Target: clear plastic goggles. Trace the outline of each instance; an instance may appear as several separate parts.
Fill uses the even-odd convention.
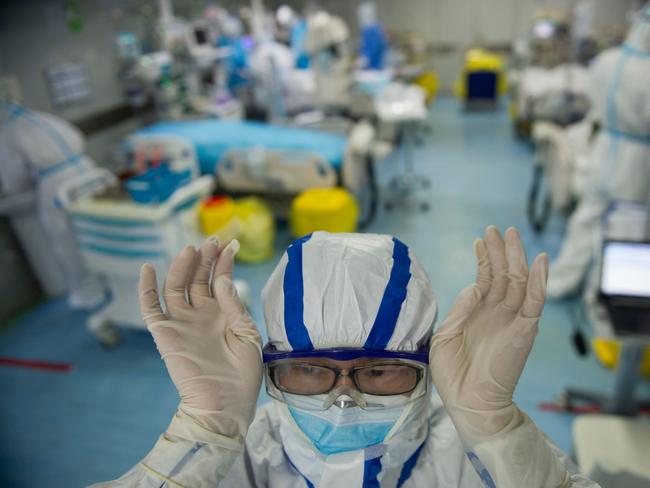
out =
[[[419,354],[400,353],[395,356],[387,352],[385,357],[377,357],[377,354],[370,354],[366,357],[363,350],[346,350],[340,355],[340,349],[315,351],[306,357],[298,353],[296,358],[287,353],[275,360],[272,354],[265,354],[266,389],[270,396],[285,403],[304,409],[325,410],[335,404],[342,408],[357,406],[366,409],[394,406],[408,403],[421,397],[428,392],[429,377],[428,364],[422,362]]]

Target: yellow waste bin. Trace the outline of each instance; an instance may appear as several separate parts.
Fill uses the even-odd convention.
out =
[[[592,341],[594,352],[599,361],[605,366],[609,368],[615,368],[618,363],[620,354],[621,346],[620,342],[613,340],[595,337]],[[645,377],[650,377],[650,347],[645,349],[641,367],[641,374]]]
[[[230,197],[216,196],[204,200],[199,208],[199,219],[202,231],[207,236],[216,236],[224,246],[236,237],[240,243],[240,249],[237,255],[237,259],[244,262],[256,263],[271,258],[274,252],[275,220],[271,210],[263,200],[255,197],[251,197],[234,200]]]
[[[201,230],[205,236],[216,236],[223,242],[231,240],[234,236],[233,221],[235,214],[235,205],[232,198],[225,196],[213,196],[207,198],[202,201],[199,207],[199,219]]]
[[[235,219],[238,224],[238,231],[237,238],[239,239],[241,246],[236,258],[242,262],[256,263],[263,261],[272,257],[274,252],[275,220],[272,212],[268,205],[261,199],[256,197],[247,197],[235,201]]]
[[[438,89],[438,78],[435,72],[429,71],[422,74],[415,80],[415,84],[424,90],[426,98],[426,103],[431,104],[436,96]]]
[[[454,87],[454,91],[457,97],[466,100],[473,98],[475,94],[469,93],[468,82],[469,77],[477,73],[493,73],[496,78],[495,89],[490,97],[495,99],[500,95],[507,93],[507,82],[503,57],[483,49],[471,49],[466,53],[460,77],[456,82]],[[480,93],[481,98],[486,94]]]
[[[290,216],[290,225],[292,234],[297,237],[321,230],[332,232],[352,232],[356,231],[359,210],[357,203],[353,195],[344,189],[340,188],[313,188],[301,192],[292,202]]]

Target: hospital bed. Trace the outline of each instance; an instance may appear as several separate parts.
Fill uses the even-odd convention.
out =
[[[118,183],[117,179],[109,170],[97,169],[84,176],[66,183],[59,192],[59,198],[68,213],[83,259],[89,271],[103,277],[109,290],[110,296],[106,304],[90,315],[87,326],[103,345],[112,346],[118,341],[116,325],[137,328],[144,327],[139,311],[137,287],[140,266],[145,262],[149,262],[156,268],[158,277],[163,277],[173,258],[185,245],[199,245],[203,239],[199,228],[197,208],[200,200],[211,192],[213,185],[213,178],[209,176],[199,177],[177,190],[164,202],[157,204],[140,204],[118,194],[111,193]]]
[[[194,148],[201,175],[216,175],[220,190],[232,193],[253,193],[273,197],[292,197],[307,188],[342,186],[351,191],[361,202],[361,207],[367,209],[362,220],[365,224],[373,218],[376,199],[376,190],[372,168],[374,129],[366,123],[354,124],[348,136],[287,126],[245,121],[209,120],[161,122],[141,129],[134,135],[139,138],[170,136],[187,141]]]

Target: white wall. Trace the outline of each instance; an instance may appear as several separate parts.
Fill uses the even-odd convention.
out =
[[[42,0],[2,2],[0,13],[0,44],[2,48],[2,74],[14,74],[20,82],[24,100],[31,108],[56,113],[68,119],[78,118],[112,106],[121,99],[120,87],[116,80],[117,65],[111,50],[113,33],[109,22],[105,20],[106,13],[101,13],[96,1],[80,2],[84,26],[82,32],[72,32],[66,26],[61,2]],[[67,61],[84,61],[90,75],[93,95],[90,101],[59,109],[52,105],[44,73],[46,68]]]
[[[0,76],[12,75],[16,77],[21,87],[23,103],[30,108],[56,114],[69,121],[79,120],[119,106],[124,102],[122,88],[117,75],[119,67],[113,47],[116,33],[125,30],[131,31],[145,38],[150,34],[158,14],[156,0],[76,0],[80,7],[83,26],[82,31],[74,32],[66,26],[62,0],[0,0]],[[91,83],[92,97],[87,101],[63,107],[57,107],[52,104],[44,72],[48,67],[70,61],[83,61],[89,73]],[[87,152],[101,165],[107,165],[114,147],[124,136],[135,128],[136,120],[130,120],[94,135],[87,142]],[[201,0],[175,0],[178,14],[200,15],[205,2]]]

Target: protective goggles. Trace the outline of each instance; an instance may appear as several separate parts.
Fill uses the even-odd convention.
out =
[[[345,348],[333,349],[325,349],[303,352],[274,351],[268,345],[263,351],[266,375],[266,388],[269,396],[296,407],[324,410],[335,404],[342,408],[357,406],[365,409],[372,408],[381,408],[409,403],[427,393],[429,381],[428,358],[426,353],[409,353]],[[326,360],[347,361],[352,364],[343,367]]]

